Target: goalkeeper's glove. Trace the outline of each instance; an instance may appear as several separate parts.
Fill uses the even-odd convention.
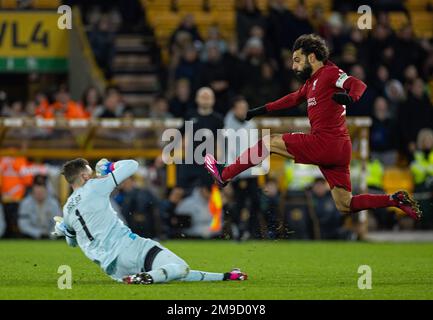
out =
[[[57,216],[56,216],[53,218],[55,222],[54,232],[52,232],[52,235],[55,236],[60,237],[64,236],[70,238],[75,238],[75,234],[68,230],[63,220],[63,217]]]
[[[248,110],[246,116],[245,120],[251,120],[253,117],[263,115],[267,113],[267,111],[266,106],[261,106],[259,107],[258,107]]]
[[[96,176],[99,177],[104,176],[108,174],[114,170],[114,162],[111,162],[104,158],[100,160],[99,160],[95,168]]]
[[[341,105],[349,105],[353,103],[353,100],[351,96],[345,92],[337,92],[336,94],[335,92],[332,98],[334,101]]]

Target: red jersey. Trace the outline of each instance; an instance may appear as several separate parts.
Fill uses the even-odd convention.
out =
[[[333,137],[350,137],[346,125],[346,106],[339,104],[332,99],[334,93],[347,90],[354,102],[360,99],[367,86],[360,80],[346,74],[333,63],[329,61],[320,68],[306,81],[304,85],[295,92],[291,93],[276,101],[266,104],[266,109],[270,111],[293,107],[307,99],[307,110],[311,128],[311,134],[329,135]]]

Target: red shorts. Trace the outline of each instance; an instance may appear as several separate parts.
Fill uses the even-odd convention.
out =
[[[295,163],[318,165],[322,173],[330,186],[331,189],[336,186],[351,191],[350,170],[350,165],[352,150],[351,142],[349,138],[339,138],[309,134],[297,133],[285,133],[282,137],[285,143],[288,153],[294,156]]]

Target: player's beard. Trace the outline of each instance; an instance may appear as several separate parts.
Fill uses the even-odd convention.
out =
[[[310,78],[312,73],[312,67],[311,65],[307,60],[304,67],[302,71],[296,71],[295,73],[298,78],[304,82]]]

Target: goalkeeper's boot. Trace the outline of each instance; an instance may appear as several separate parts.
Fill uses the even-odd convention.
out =
[[[398,191],[392,195],[392,198],[395,202],[397,207],[403,211],[410,217],[415,220],[420,220],[422,217],[422,213],[419,207],[419,204],[412,198],[410,196],[406,191]]]
[[[217,162],[214,157],[210,154],[206,154],[204,161],[205,168],[206,168],[209,174],[211,174],[217,184],[221,187],[225,187],[228,183],[229,182],[225,182],[222,178],[222,170],[221,166],[218,165]]]
[[[237,268],[236,268],[229,272],[225,273],[224,276],[224,281],[242,281],[247,280],[248,276],[246,273],[241,272],[241,270]]]
[[[151,284],[153,283],[153,279],[152,276],[145,272],[144,272],[128,276],[123,278],[123,282],[126,284]]]

